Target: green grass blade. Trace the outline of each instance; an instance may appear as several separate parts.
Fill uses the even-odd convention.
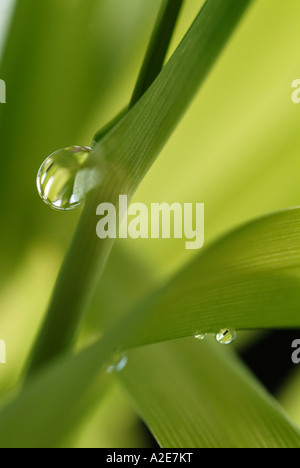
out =
[[[132,316],[132,322],[141,321],[140,333],[135,338],[135,344],[142,344],[194,335],[197,331],[216,332],[221,328],[247,329],[300,328],[299,308],[300,298],[300,207],[276,213],[256,220],[229,234],[202,253],[191,263],[182,270],[164,287],[148,298],[137,308],[136,317]]]
[[[100,188],[88,199],[84,213],[61,271],[45,323],[34,351],[30,372],[34,370],[70,347],[81,320],[83,312],[100,273],[103,269],[113,244],[111,239],[100,241],[95,236],[95,215],[97,205],[103,201],[114,204],[118,208],[119,193],[132,195],[185,111],[190,102],[224,47],[246,8],[250,4],[250,0],[227,0],[208,0],[191,28],[168,63],[150,88],[136,105],[106,137],[94,147],[93,154],[100,160],[104,178]],[[66,316],[66,306],[69,312]]]
[[[139,75],[130,103],[130,107],[133,107],[135,104],[146,91],[160,72],[163,66],[176,23],[182,7],[184,0],[163,0],[162,6],[159,15],[156,26],[153,32],[149,46]]]
[[[174,129],[184,114],[192,100],[225,46],[251,0],[242,0],[238,2],[231,0],[224,2],[220,0],[208,0],[197,17],[190,29],[162,71],[149,89],[134,107],[111,133],[94,148],[94,153],[103,163],[103,153],[109,164],[109,168],[113,173],[121,174],[129,194],[133,193],[165,144]],[[119,184],[120,188],[124,190],[124,185]]]
[[[125,115],[129,109],[125,108],[118,114],[109,122],[95,134],[94,139],[93,137],[92,147],[94,147],[96,143],[102,140],[105,136],[107,134],[117,125]]]
[[[129,352],[129,365],[120,376],[130,394],[136,407],[163,447],[287,447],[300,447],[300,434],[275,402],[229,350],[221,346],[208,343],[175,341],[171,343],[147,347]],[[53,447],[62,444],[78,416],[78,409],[87,398],[89,389],[93,387],[95,379],[99,379],[101,391],[97,397],[100,402],[108,380],[100,371],[112,351],[124,338],[121,327],[108,335],[100,342],[74,357],[62,358],[36,374],[19,395],[0,412],[0,447]]]
[[[155,28],[153,32],[146,56],[143,63],[129,106],[123,110],[110,122],[106,126],[96,133],[93,140],[93,148],[96,143],[101,141],[107,133],[109,133],[124,116],[131,107],[133,107],[150,86],[161,71],[178,17],[184,0],[164,0],[162,6]]]
[[[162,447],[167,448],[300,448],[300,434],[274,400],[249,373],[232,352],[220,345],[214,346],[210,343],[203,343],[182,341],[148,347],[131,352],[127,368],[119,375],[132,399],[134,405],[153,433]]]

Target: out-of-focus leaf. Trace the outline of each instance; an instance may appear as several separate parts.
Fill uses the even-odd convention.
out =
[[[69,437],[77,427],[77,422],[83,420],[89,413],[94,404],[103,398],[109,387],[110,380],[107,374],[98,372],[98,366],[104,363],[101,358],[96,359],[91,367],[87,362],[83,363],[85,368],[81,367],[80,359],[69,358],[60,362],[58,366],[52,366],[50,371],[44,373],[23,389],[20,395],[2,412],[0,426],[0,446],[8,448],[54,448],[63,445],[67,437]],[[96,369],[94,366],[97,360]]]
[[[142,425],[140,419],[133,410],[130,402],[122,387],[119,382],[115,382],[108,394],[103,399],[100,393],[98,403],[90,414],[88,419],[80,422],[77,432],[63,443],[63,447],[70,448],[133,448],[145,447],[147,443],[146,431],[142,431]]]
[[[130,361],[128,370],[123,371],[122,379],[130,393],[137,407],[157,438],[164,447],[300,447],[300,434],[280,408],[251,375],[243,367],[230,352],[220,345],[218,350],[209,343],[183,343],[179,342],[131,351],[129,355]],[[104,365],[117,342],[122,341],[122,332],[119,328],[100,343],[84,351],[79,356],[62,359],[36,375],[19,396],[0,412],[0,447],[49,447],[61,445],[76,420],[80,403],[89,401],[88,390],[98,374],[100,368]],[[100,392],[97,396],[99,402],[102,396]],[[100,388],[104,390],[104,379]]]
[[[300,379],[299,364],[295,364],[295,368],[293,373],[285,383],[278,396],[278,400],[285,410],[291,419],[296,425],[300,426],[300,404],[299,399],[300,383]],[[291,359],[293,353],[297,352],[297,348],[291,346],[290,351]],[[298,358],[299,354],[300,353],[296,353]],[[300,339],[300,332],[299,337]]]
[[[195,334],[197,331],[216,332],[221,328],[232,327],[236,329],[285,328],[300,327],[299,307],[300,299],[300,208],[295,208],[276,213],[256,220],[229,234],[213,245],[180,271],[170,282],[144,301],[138,309],[133,322],[141,320],[142,324],[139,334],[135,339],[136,344],[173,339]]]

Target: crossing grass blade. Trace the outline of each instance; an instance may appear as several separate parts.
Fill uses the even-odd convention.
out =
[[[150,296],[137,308],[136,318],[132,318],[133,322],[141,320],[143,324],[139,333],[135,338],[135,344],[153,343],[155,337],[160,341],[194,335],[197,331],[216,332],[222,328],[245,329],[267,329],[300,328],[299,306],[300,298],[300,207],[275,213],[258,219],[232,232],[211,246],[170,280],[168,284],[158,290]]]
[[[125,117],[100,141],[95,144],[92,153],[97,161],[104,177],[100,187],[90,195],[73,241],[60,272],[45,322],[33,352],[29,373],[33,372],[58,355],[71,347],[78,329],[84,311],[99,277],[103,270],[113,245],[113,239],[99,240],[95,234],[95,215],[98,204],[104,201],[118,207],[119,194],[126,194],[131,198],[133,194],[169,137],[205,78],[226,44],[251,0],[226,0],[208,0],[185,37],[167,64],[149,89]],[[70,314],[64,314],[67,305]]]

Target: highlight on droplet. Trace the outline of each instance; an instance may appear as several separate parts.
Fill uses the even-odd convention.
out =
[[[198,331],[197,333],[196,331],[195,337],[197,340],[202,341],[207,337],[207,334],[206,333],[202,333]]]
[[[119,350],[117,350],[112,356],[110,360],[104,366],[105,371],[109,374],[121,372],[126,366],[128,361],[128,357],[126,353]]]
[[[217,342],[224,345],[228,345],[232,343],[236,340],[237,336],[237,334],[235,330],[227,328],[223,328],[225,329],[221,329],[216,335],[216,338]]]

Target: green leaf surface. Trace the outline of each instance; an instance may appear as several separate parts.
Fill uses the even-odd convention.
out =
[[[49,437],[45,431],[40,431],[41,417],[47,427],[53,427],[57,424],[62,432],[57,431],[56,441],[63,432],[61,425],[68,424],[79,401],[83,398],[105,363],[116,348],[133,346],[164,340],[169,340],[194,333],[194,326],[209,323],[227,323],[229,309],[232,319],[239,320],[241,325],[250,321],[258,326],[290,325],[290,320],[298,324],[297,309],[299,294],[297,288],[289,289],[289,308],[277,305],[279,295],[266,290],[270,274],[284,277],[294,275],[297,280],[299,273],[299,218],[300,208],[274,214],[250,224],[232,233],[213,246],[184,270],[165,288],[155,294],[104,335],[103,339],[74,357],[68,356],[38,372],[27,384],[20,396],[2,411],[0,417],[0,445],[6,446],[12,443],[24,446],[34,444],[49,445]],[[248,443],[255,445],[259,444],[259,436],[255,437],[254,425],[264,419],[268,422],[260,427],[263,435],[260,444],[268,446],[300,446],[299,433],[291,426],[273,402],[269,400],[255,380],[238,367],[222,346],[217,353],[210,345],[196,343],[199,347],[199,360],[190,353],[186,358],[180,346],[174,343],[174,354],[171,358],[175,369],[167,386],[170,391],[176,378],[190,394],[182,405],[195,401],[198,390],[198,383],[202,380],[203,387],[200,393],[207,408],[200,411],[208,411],[194,439],[186,432],[181,442],[199,446],[217,442],[209,436],[205,443],[203,433],[209,430],[212,435],[216,426],[221,434],[229,417],[239,419],[240,415],[251,422],[252,439],[246,431],[231,429],[230,435],[218,436],[220,445],[239,445]],[[271,320],[267,313],[265,319],[248,308],[242,309],[241,295],[237,295],[239,282],[248,271],[250,282],[254,279],[251,290],[265,308],[275,310]],[[220,290],[228,293],[219,298],[216,319],[208,313],[203,314],[200,307],[203,292],[198,286],[201,280],[206,281],[206,287],[211,283],[215,294]],[[133,394],[137,392],[136,398],[143,415],[145,410],[141,406],[141,368],[138,362],[135,378],[131,375],[129,385]],[[173,438],[166,439],[166,429],[151,419],[151,425],[163,444],[175,446],[178,442]],[[171,356],[165,358],[163,352],[153,352],[153,366],[160,370],[166,358],[166,367]],[[152,350],[148,357],[140,348],[136,352],[144,363],[143,373],[151,369]],[[185,290],[186,301],[193,297],[194,308],[187,307],[183,301],[179,303],[178,292],[183,293],[181,287]],[[197,420],[199,415],[188,406],[182,414]],[[210,303],[216,309],[214,295],[207,295],[205,302],[208,312]],[[161,379],[152,378],[151,392],[156,385],[162,385]],[[60,420],[54,409],[63,398],[63,410],[60,403]],[[221,255],[228,251],[232,253],[229,262]],[[214,396],[215,402],[209,410],[210,399]],[[17,424],[26,430],[14,431]],[[286,290],[278,290],[282,297],[286,296]],[[163,366],[161,376],[169,375]],[[228,297],[232,302],[232,307],[228,308]],[[189,285],[192,278],[194,289],[190,289]],[[145,419],[154,417],[145,412]],[[134,381],[136,390],[130,385]],[[224,389],[223,400],[219,400]],[[192,374],[196,380],[192,384]],[[157,391],[164,391],[164,386]]]
[[[147,347],[130,352],[128,366],[119,376],[132,399],[134,405],[153,433],[162,447],[167,448],[300,448],[300,434],[280,408],[277,403],[251,375],[234,354],[224,346],[187,340],[175,342]]]
[[[232,232],[197,256],[194,261],[185,267],[165,286],[159,289],[149,297],[137,308],[136,317],[132,317],[133,322],[141,321],[143,325],[139,334],[134,341],[136,345],[161,341],[193,335],[198,331],[205,332],[217,332],[220,328],[249,329],[300,328],[300,208],[294,208],[260,218]]]
[[[162,5],[151,39],[135,88],[130,103],[131,108],[140,98],[144,94],[161,71],[164,64],[167,53],[180,11],[185,0],[163,0]]]
[[[94,153],[101,161],[106,160],[113,174],[118,175],[120,180],[119,188],[127,188],[129,194],[132,194],[157,156],[188,107],[193,98],[227,43],[251,0],[242,0],[238,2],[234,0],[208,0],[202,9],[188,32],[160,74],[148,90],[129,113],[125,117],[109,134],[94,147]]]

